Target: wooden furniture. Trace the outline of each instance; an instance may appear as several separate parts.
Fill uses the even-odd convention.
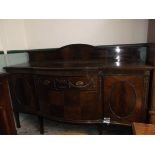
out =
[[[136,135],[155,135],[155,125],[153,124],[138,123],[134,123],[132,124],[133,134]]]
[[[148,101],[149,77],[152,66],[147,65],[141,60],[140,56],[139,45],[129,46],[94,47],[94,46],[82,44],[74,44],[72,45],[68,45],[58,49],[34,51],[36,50],[29,51],[29,63],[21,64],[4,68],[10,75],[10,84],[13,107],[16,119],[17,127],[20,127],[19,116],[19,112],[34,114],[38,116],[40,124],[40,130],[43,134],[43,117],[58,121],[61,121],[71,123],[96,123],[100,132],[102,131],[100,125],[104,123],[119,123],[127,125],[131,125],[131,123],[135,121],[140,122],[147,122]]]
[[[148,33],[148,38],[149,48],[148,63],[149,64],[153,66],[155,66],[155,20],[151,19],[153,20],[149,20]],[[150,96],[150,112],[149,110],[150,118],[150,123],[151,123],[155,124],[155,71],[154,69],[151,75]]]
[[[3,73],[4,74],[0,74],[0,135],[5,134],[5,135],[16,134],[16,130],[14,122],[12,109],[11,104],[10,96],[8,86],[7,75]]]

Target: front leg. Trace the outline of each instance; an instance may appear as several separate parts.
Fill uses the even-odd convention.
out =
[[[44,134],[44,122],[43,117],[39,116],[38,117],[40,128],[40,134]]]
[[[97,124],[97,129],[99,133],[99,135],[102,135],[103,133],[103,128],[102,124]]]
[[[19,112],[14,112],[15,119],[16,123],[16,127],[19,128],[21,127],[20,123]]]

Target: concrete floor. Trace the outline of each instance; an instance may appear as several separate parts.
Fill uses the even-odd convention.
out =
[[[53,121],[49,121],[51,120],[44,119],[44,129],[45,131],[44,135],[97,135],[99,134],[97,129],[96,125],[76,124],[60,123]],[[25,114],[20,114],[20,116],[21,128],[18,128],[17,131],[18,135],[40,135],[39,128],[38,118],[36,116]],[[108,125],[110,126],[105,126],[105,128],[103,130],[103,135],[131,135],[132,133],[131,128],[129,127],[120,126]]]

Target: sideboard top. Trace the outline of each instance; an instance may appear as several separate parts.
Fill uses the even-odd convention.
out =
[[[98,69],[113,68],[122,69],[120,68],[127,69],[133,68],[136,69],[151,69],[154,67],[145,64],[141,59],[141,57],[139,49],[135,46],[122,46],[100,47],[96,47],[91,45],[83,44],[72,44],[56,49],[51,50],[53,51],[41,51],[37,52],[31,51],[28,52],[29,56],[29,63],[21,64],[13,66],[5,67],[5,69],[17,68],[38,69],[54,69],[52,70],[59,69]]]

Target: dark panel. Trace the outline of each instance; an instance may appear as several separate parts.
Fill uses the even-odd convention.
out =
[[[64,117],[65,121],[70,121],[74,122],[74,120],[79,120],[80,122],[81,118],[81,110],[79,106],[65,106],[64,109]]]
[[[126,117],[128,116],[134,111],[136,103],[136,93],[134,88],[131,83],[124,81],[121,81],[117,82],[111,85],[109,100],[109,105],[111,109],[111,112],[118,117]]]
[[[104,113],[105,117],[109,117],[114,121],[123,123],[127,123],[135,121],[140,122],[145,122],[146,120],[146,106],[145,93],[144,82],[144,78],[140,76],[123,76],[117,75],[119,76],[106,76],[104,79],[104,93],[103,91],[104,97]]]
[[[80,93],[80,102],[82,119],[85,120],[97,120],[102,118],[102,112],[101,108],[102,109],[101,105],[99,101],[99,94],[97,92],[91,91],[84,91]]]
[[[27,111],[36,112],[39,107],[38,106],[36,100],[35,88],[33,78],[32,79],[31,75],[22,74],[20,75],[19,74],[12,76],[12,77],[10,81],[11,90],[11,94],[13,101],[13,107],[18,111],[22,110],[26,112]]]

